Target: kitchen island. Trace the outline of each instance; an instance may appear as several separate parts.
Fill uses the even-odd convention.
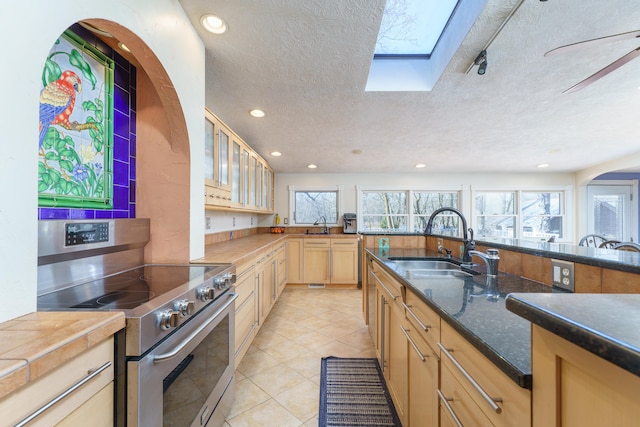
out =
[[[532,323],[532,359],[534,383],[533,392],[533,426],[553,426],[558,419],[562,425],[598,426],[603,425],[636,425],[640,416],[640,333],[640,295],[598,294],[525,294],[515,293],[508,296],[506,302],[507,309]]]
[[[514,292],[527,293],[565,293],[565,291],[557,289],[517,276],[499,272],[497,280],[497,293],[494,298],[487,294],[485,287],[487,277],[484,273],[484,265],[475,266],[476,274],[463,278],[432,278],[424,279],[411,277],[395,266],[392,258],[440,258],[441,254],[425,249],[415,249],[392,248],[387,251],[367,249],[367,254],[377,260],[402,284],[409,287],[432,309],[446,322],[521,387],[531,389],[531,359],[530,322],[505,309],[505,300],[507,295]]]

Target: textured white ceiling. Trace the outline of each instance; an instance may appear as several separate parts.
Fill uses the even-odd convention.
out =
[[[640,151],[640,57],[583,90],[568,95],[561,92],[640,45],[640,39],[622,41],[544,58],[544,53],[560,45],[640,29],[640,8],[636,0],[525,0],[488,49],[487,74],[464,73],[518,1],[514,0],[490,0],[431,92],[364,92],[385,0],[179,0],[206,45],[206,105],[265,158],[280,173],[308,172],[306,165],[313,162],[319,166],[313,173],[355,172],[533,172],[539,163],[551,163],[548,172],[573,172]],[[201,31],[199,19],[205,13],[215,13],[227,20],[229,31],[219,37]],[[265,109],[267,117],[254,119],[247,112],[254,107]],[[278,159],[269,155],[274,149],[283,153]],[[426,163],[426,169],[414,169],[416,163]],[[351,153],[358,148],[363,154]]]

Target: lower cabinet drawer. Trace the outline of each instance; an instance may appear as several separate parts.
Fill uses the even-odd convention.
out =
[[[255,292],[246,298],[244,303],[236,309],[235,326],[235,350],[236,358],[249,346],[253,338],[255,331],[254,329],[256,325],[256,303]],[[236,367],[239,362],[239,360],[236,360]]]
[[[33,419],[27,426],[50,426],[55,425],[88,402],[96,394],[113,382],[114,376],[114,346],[112,337],[87,350],[66,363],[39,378],[33,380],[23,387],[0,400],[0,412],[2,416],[1,425],[15,425],[86,379],[83,384]],[[100,400],[100,411],[92,412],[92,418],[113,417],[113,393]],[[106,367],[94,376],[92,373],[102,367]]]
[[[89,419],[91,427],[113,427],[113,398],[114,388],[113,383],[110,383],[92,397],[59,423],[55,427],[68,427],[87,426]],[[96,416],[96,414],[104,414],[104,416]]]
[[[453,329],[449,324],[443,321],[441,325],[441,341],[439,345],[441,352],[441,365],[447,368],[456,379],[476,403],[478,407],[491,422],[494,426],[508,427],[512,426],[531,427],[531,391],[521,387],[508,377],[478,350]]]
[[[461,384],[457,380],[448,367],[443,363],[441,366],[441,385],[438,393],[439,399],[440,415],[443,426],[451,425],[456,427],[459,423],[465,426],[472,426],[476,427],[493,426],[491,422]]]

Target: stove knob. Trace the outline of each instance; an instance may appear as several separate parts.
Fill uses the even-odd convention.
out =
[[[228,287],[235,283],[235,275],[234,275],[231,273],[227,273],[224,275],[225,283],[225,287]]]
[[[216,289],[221,290],[219,289],[224,289],[225,285],[225,281],[224,277],[218,277],[214,279],[214,285]]]
[[[193,314],[194,310],[195,303],[192,301],[186,300],[182,300],[174,302],[174,309],[179,312],[181,317],[185,317],[185,316]]]
[[[213,287],[205,286],[198,291],[198,296],[200,300],[205,301],[209,300],[214,298],[215,291]]]
[[[166,330],[170,329],[170,328],[178,326],[179,312],[171,309],[167,309],[167,310],[159,314],[159,325],[161,329]]]

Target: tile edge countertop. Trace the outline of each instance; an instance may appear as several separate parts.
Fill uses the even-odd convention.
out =
[[[640,377],[640,304],[640,295],[636,294],[531,294],[513,293],[508,296],[506,303],[507,309],[537,325],[623,369]]]
[[[125,327],[125,317],[123,312],[35,312],[0,323],[0,345],[0,367],[0,399],[26,385],[72,359]]]
[[[413,292],[455,330],[460,334],[506,375],[522,388],[532,389],[530,322],[507,310],[504,306],[507,295],[513,292],[532,293],[566,292],[514,275],[499,272],[498,279],[499,300],[490,302],[485,298],[474,298],[472,303],[461,303],[468,308],[461,317],[459,295],[455,295],[453,299],[446,295],[438,294],[436,285],[438,279],[431,279],[430,287],[434,288],[429,297],[422,289],[420,281],[405,277],[388,264],[389,258],[400,257],[430,257],[443,258],[440,254],[424,249],[391,248],[383,254],[374,249],[365,249],[366,253],[378,261],[383,267],[388,272],[401,283],[411,288]],[[475,288],[482,289],[486,278],[485,274],[473,276]],[[473,268],[484,272],[483,265]]]

